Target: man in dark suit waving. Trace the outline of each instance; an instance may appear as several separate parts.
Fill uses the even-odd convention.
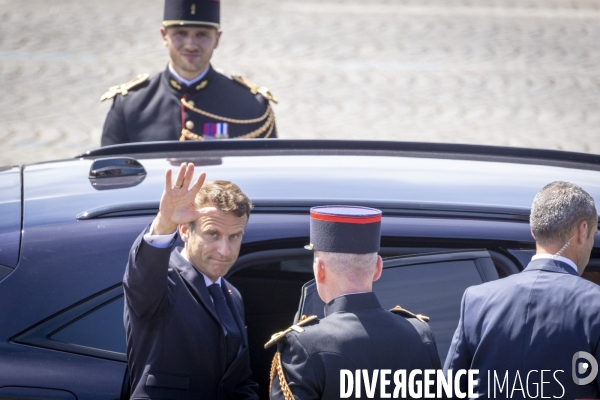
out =
[[[239,292],[223,278],[237,258],[252,205],[250,201],[234,183],[222,181],[204,182],[206,176],[202,172],[193,184],[194,165],[183,163],[173,185],[171,169],[167,171],[159,212],[152,224],[137,239],[132,248],[124,278],[125,304],[124,318],[127,337],[127,353],[132,385],[132,398],[157,399],[257,399],[258,385],[251,380],[247,335],[245,329],[243,304]],[[178,229],[184,244],[184,248],[173,248]]]
[[[600,357],[600,286],[579,277],[588,263],[598,228],[598,216],[593,198],[577,185],[565,182],[552,182],[539,191],[534,200],[530,218],[531,231],[536,240],[537,253],[523,272],[499,280],[468,288],[463,296],[460,319],[445,364],[445,370],[479,369],[479,398],[600,398],[600,374],[594,377],[594,363],[597,371],[597,361]],[[575,365],[589,366],[587,378],[580,379],[580,371]],[[577,362],[583,356],[588,362]]]

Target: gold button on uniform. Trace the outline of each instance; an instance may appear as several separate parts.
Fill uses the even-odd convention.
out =
[[[194,127],[194,125],[193,121],[187,121],[185,125],[187,129],[192,130]]]
[[[196,106],[195,105],[194,101],[192,100],[187,101],[187,103],[192,107]]]

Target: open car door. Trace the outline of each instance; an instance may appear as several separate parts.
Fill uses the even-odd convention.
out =
[[[465,289],[471,286],[498,279],[498,274],[489,253],[485,250],[450,252],[388,258],[384,260],[382,277],[374,283],[373,289],[384,309],[390,309],[398,305],[417,314],[422,314],[430,317],[429,323],[435,335],[440,359],[443,364],[459,319],[461,299]],[[324,317],[324,303],[318,296],[315,280],[312,280],[303,285],[299,309],[294,322],[304,315],[316,315],[320,318]]]

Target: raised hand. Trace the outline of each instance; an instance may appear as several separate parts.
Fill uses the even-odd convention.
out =
[[[194,201],[205,180],[206,174],[203,172],[199,175],[194,184],[190,187],[194,174],[194,167],[193,163],[182,163],[174,183],[172,181],[172,173],[171,169],[167,169],[165,176],[165,187],[160,201],[159,212],[155,221],[153,234],[172,234],[176,229],[178,224],[185,224],[196,220],[202,216],[201,211],[196,208]]]

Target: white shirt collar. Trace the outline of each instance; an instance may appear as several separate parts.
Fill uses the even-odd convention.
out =
[[[576,264],[571,260],[565,257],[561,256],[556,256],[549,254],[537,254],[532,257],[532,261],[538,259],[555,259],[562,262],[567,264],[572,267],[577,274],[579,274],[578,271]]]
[[[203,273],[201,271],[197,270],[203,276],[205,283],[207,287],[213,284],[214,283],[219,285],[220,287],[221,285],[221,277],[217,277],[219,278],[214,282],[210,279]]]
[[[171,64],[172,63],[168,63],[168,68],[170,72],[175,78],[175,79],[181,83],[186,84],[184,85],[189,86],[193,85],[203,79],[207,73],[210,67],[210,66],[207,67],[205,71],[204,71],[197,77],[192,80],[189,81],[180,76],[174,69]]]
[[[207,287],[215,283],[221,286],[221,277],[217,277],[219,278],[214,282],[203,273],[196,268],[194,267],[198,273],[199,273],[203,276],[204,280],[205,283]],[[186,253],[182,250],[180,253],[188,262],[189,260]]]

